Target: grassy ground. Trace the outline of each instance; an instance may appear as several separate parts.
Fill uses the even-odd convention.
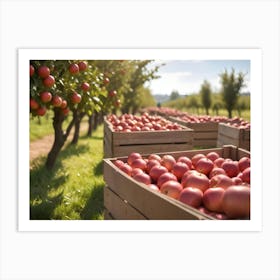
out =
[[[77,145],[67,145],[60,154],[54,168],[51,172],[44,168],[45,157],[38,158],[31,163],[30,178],[30,219],[60,219],[64,220],[87,219],[103,219],[103,189],[104,185],[102,168],[103,150],[103,128],[102,126],[94,133],[92,138],[81,136]]]

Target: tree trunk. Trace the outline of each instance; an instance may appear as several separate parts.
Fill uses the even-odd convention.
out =
[[[48,154],[47,159],[45,165],[48,170],[50,170],[53,168],[56,161],[57,157],[63,146],[74,124],[74,117],[73,119],[70,123],[67,128],[66,133],[64,133],[62,128],[62,124],[65,118],[63,114],[61,113],[59,109],[55,109],[54,111],[53,126],[55,133],[55,137],[53,145],[49,153]]]
[[[99,113],[96,112],[94,115],[93,124],[93,131],[96,131],[98,126]]]
[[[81,121],[85,114],[86,113],[82,113],[78,114],[77,111],[75,115],[74,113],[74,125],[75,131],[74,129],[74,134],[71,144],[77,144],[78,142],[80,130],[80,125]]]
[[[209,111],[207,107],[206,110],[206,115],[209,115]]]
[[[92,136],[93,129],[94,115],[95,114],[90,114],[92,115],[89,115],[88,125],[88,129],[87,136],[90,137]]]
[[[48,154],[46,164],[46,168],[50,170],[51,169],[52,169],[55,163],[57,157],[60,151],[63,146],[65,141],[63,132],[62,127],[62,125],[64,118],[63,114],[62,114],[57,110],[54,111],[55,114],[53,120],[53,126],[55,133],[55,137],[53,145],[49,153]]]
[[[228,117],[231,118],[232,118],[232,110],[228,109]]]

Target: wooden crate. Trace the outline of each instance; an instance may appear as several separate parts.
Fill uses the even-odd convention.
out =
[[[250,129],[242,129],[231,126],[226,124],[220,123],[218,127],[218,132],[217,147],[221,147],[228,144],[236,146],[244,149],[250,151]]]
[[[136,151],[142,154],[150,153],[152,151],[156,153],[176,151],[181,151],[188,150],[193,148],[193,130],[189,128],[184,128],[183,130],[171,131],[150,131],[128,132],[117,132],[113,131],[111,125],[105,117],[104,119],[104,157],[106,158],[110,157],[127,156],[132,152]]]
[[[168,117],[168,119],[179,124],[189,128],[193,129],[194,133],[193,138],[193,146],[204,148],[217,147],[218,129],[218,123],[216,122],[198,123],[194,123],[188,122],[183,120],[178,117]]]
[[[104,159],[104,179],[107,185],[104,190],[105,219],[130,220],[200,220],[215,219],[212,217],[202,213],[196,209],[160,193],[152,191],[143,184],[136,181],[116,167],[113,162],[117,158]],[[229,145],[220,148],[174,152],[168,153],[169,154],[173,155],[176,159],[181,156],[186,156],[191,157],[198,153],[206,154],[212,151],[217,152],[220,156],[237,160],[244,156],[250,157],[250,152]],[[119,157],[119,159],[126,161],[127,157]],[[167,153],[159,153],[159,155],[163,155]]]

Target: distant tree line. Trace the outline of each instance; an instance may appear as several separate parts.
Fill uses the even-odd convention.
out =
[[[203,110],[208,116],[211,109],[214,114],[219,115],[220,110],[226,110],[229,118],[231,118],[233,110],[236,110],[240,117],[243,110],[250,110],[250,96],[241,94],[241,90],[245,85],[245,74],[240,72],[241,73],[236,74],[233,68],[230,74],[227,70],[220,74],[221,89],[220,92],[213,92],[211,85],[206,79],[202,84],[199,92],[187,96],[183,98],[179,98],[180,96],[179,92],[175,90],[171,93],[169,101],[162,104],[164,106],[175,108],[181,110],[190,110],[194,113],[200,114]]]

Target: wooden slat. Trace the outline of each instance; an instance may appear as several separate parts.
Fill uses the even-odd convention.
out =
[[[213,140],[217,140],[218,133],[216,130],[215,132],[211,131],[200,131],[198,132],[194,132],[194,140],[199,140],[197,139],[204,140],[210,139]]]
[[[218,147],[222,147],[224,145],[229,144],[246,149],[246,150],[250,150],[250,130],[246,129],[241,129],[224,124],[219,124],[219,126],[217,144]]]
[[[178,144],[161,144],[155,145],[157,144],[151,145],[140,145],[120,146],[115,146],[114,145],[112,155],[113,153],[113,157],[126,156],[127,156],[131,153],[136,151],[139,153],[143,154],[152,153],[150,152],[156,153],[178,151],[182,151],[189,150],[193,148],[192,144],[181,143],[183,144],[176,143]]]
[[[237,127],[232,127],[232,126],[221,123],[220,122],[218,129],[218,135],[224,135],[230,138],[239,139],[240,133],[240,129],[236,128]]]
[[[208,140],[204,139],[195,139],[193,142],[193,146],[196,147],[206,148],[215,147],[217,146],[217,139],[215,140],[209,139],[211,140],[207,139]]]
[[[197,210],[184,204],[178,202],[174,202],[174,200],[160,193],[157,193],[149,189],[144,185],[135,181],[124,173],[116,168],[109,160],[105,159],[104,162],[104,178],[106,182],[110,187],[115,192],[124,200],[128,201],[133,207],[137,209],[141,209],[141,213],[149,219],[160,220],[174,220],[197,219],[209,219],[209,216],[205,215],[201,213]]]
[[[193,138],[193,131],[189,129],[183,129],[185,130],[171,131],[152,131],[144,132],[146,131],[134,132],[112,132],[113,136],[113,145],[116,146],[120,145],[143,144],[150,143],[148,144],[173,143],[190,142]]]
[[[144,220],[147,218],[134,208],[126,201],[122,199],[114,192],[113,192],[111,188],[106,186],[105,188],[104,186],[104,205],[107,210],[114,215],[114,219],[123,220]]]

